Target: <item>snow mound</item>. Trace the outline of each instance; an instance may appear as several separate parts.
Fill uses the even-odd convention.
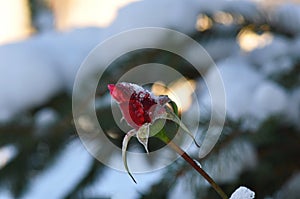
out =
[[[7,45],[0,46],[0,69],[1,73],[0,84],[0,120],[4,121],[8,120],[21,111],[40,105],[44,103],[60,91],[64,91],[71,92],[76,74],[80,65],[94,47],[102,41],[120,32],[134,28],[139,28],[152,26],[156,27],[173,28],[186,33],[195,31],[195,24],[199,10],[200,4],[195,0],[189,0],[185,1],[179,0],[167,0],[163,1],[159,0],[147,0],[130,4],[120,10],[116,19],[112,25],[104,29],[96,28],[85,28],[62,33],[52,32],[44,32],[25,41]],[[114,48],[126,48],[126,44],[120,44],[107,50],[108,54],[112,52]],[[90,63],[100,68],[102,64]]]
[[[249,189],[243,186],[239,187],[231,196],[230,199],[253,199],[255,197],[255,193]]]
[[[284,30],[284,32],[290,33],[291,34],[296,35],[300,33],[300,6],[296,4],[284,4],[278,8],[274,13],[273,15],[275,15],[270,19],[275,19],[271,21],[272,24],[279,29]]]
[[[110,36],[133,28],[152,27],[159,27],[172,28],[180,31],[186,33],[190,33],[196,30],[195,25],[197,17],[200,11],[200,2],[193,0],[146,0],[132,3],[120,9],[117,17],[111,25],[111,26],[107,28],[105,36]]]
[[[66,148],[51,167],[47,168],[46,171],[34,178],[30,187],[23,197],[24,199],[29,198],[63,198],[85,175],[91,165],[93,161],[92,156],[88,153],[79,140],[75,140],[67,144]]]
[[[286,111],[289,94],[278,84],[265,78],[264,74],[254,68],[256,67],[247,62],[247,59],[241,56],[233,56],[224,61],[217,63],[223,80],[226,96],[226,106],[227,116],[235,121],[244,120],[244,128],[255,129],[259,126],[259,124],[270,116],[278,114],[284,114]],[[213,85],[209,89],[213,90],[218,88],[214,87],[215,76],[217,75],[218,71],[214,70],[209,70],[205,78],[209,85]],[[199,94],[199,99],[201,99],[204,106],[209,107],[211,106],[210,96],[208,92]],[[224,102],[219,100],[216,104],[216,107],[221,106]]]

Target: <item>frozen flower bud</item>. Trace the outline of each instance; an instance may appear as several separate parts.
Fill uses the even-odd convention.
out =
[[[164,110],[158,110],[157,107],[161,107],[165,104],[171,100],[166,96],[156,96],[147,90],[135,84],[123,82],[122,83],[118,83],[115,85],[111,84],[107,85],[111,95],[116,101],[118,103],[121,110],[124,118],[129,125],[136,129],[142,126],[143,124],[152,123],[155,118],[159,114]]]
[[[127,163],[127,159],[126,154],[128,144],[130,140],[133,136],[136,136],[138,140],[144,147],[148,154],[148,141],[149,137],[155,135],[157,132],[153,129],[158,129],[162,126],[154,122],[159,121],[158,119],[170,120],[176,123],[189,135],[190,135],[195,142],[196,143],[195,139],[192,134],[187,128],[181,121],[177,114],[177,105],[169,99],[169,97],[164,95],[156,96],[149,91],[145,89],[138,85],[130,83],[124,82],[114,84],[109,84],[108,88],[113,99],[117,102],[122,113],[123,117],[130,126],[134,128],[127,132],[123,140],[122,147],[122,157],[125,168],[128,173],[132,179],[136,182],[129,170]],[[171,107],[166,106],[169,103]],[[162,134],[165,132],[161,130]]]

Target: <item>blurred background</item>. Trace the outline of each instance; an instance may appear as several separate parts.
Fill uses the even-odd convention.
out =
[[[103,165],[88,153],[78,138],[72,116],[72,90],[76,73],[80,65],[91,50],[100,42],[113,35],[129,29],[149,26],[170,28],[185,33],[201,44],[212,58],[220,70],[224,82],[227,102],[227,114],[225,126],[218,144],[208,155],[200,159],[198,150],[192,147],[188,151],[229,195],[238,187],[244,185],[255,191],[257,198],[274,199],[288,198],[293,199],[300,198],[300,53],[300,2],[296,0],[291,1],[273,0],[234,1],[170,0],[20,0],[0,0],[0,186],[0,198],[51,198],[191,198],[218,198],[213,189],[194,171],[180,159],[164,169],[144,174],[135,174],[139,184],[134,184],[126,173],[116,171]],[[108,118],[102,122],[109,137],[116,145],[120,146],[124,135],[116,126],[111,116],[110,105],[106,85],[117,81],[120,76],[130,69],[140,64],[155,62],[171,66],[185,76],[188,81],[179,79],[168,85],[162,80],[149,86],[154,93],[172,95],[179,105],[180,111],[188,115],[193,126],[193,116],[196,104],[188,97],[192,94],[185,89],[188,82],[200,100],[201,120],[199,129],[194,129],[200,142],[209,120],[209,94],[206,89],[203,79],[188,62],[176,55],[158,50],[147,49],[132,52],[122,56],[112,63],[104,75],[96,97],[96,106],[99,117],[104,115]],[[193,47],[185,45],[184,41],[180,41],[183,51],[189,56],[199,57],[199,61],[206,79],[213,84],[216,73],[207,61],[193,51]],[[119,155],[106,150],[107,159],[112,159]],[[111,46],[108,52],[124,46]],[[153,164],[154,158],[140,164]],[[176,42],[165,38],[158,38],[165,42]],[[99,63],[95,63],[99,68],[104,67]],[[106,143],[99,143],[104,149]],[[166,89],[167,85],[172,91]]]

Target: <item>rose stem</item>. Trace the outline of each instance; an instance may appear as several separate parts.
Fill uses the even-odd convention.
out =
[[[221,197],[223,199],[228,199],[228,197],[226,194],[218,185],[201,167],[185,152],[177,145],[172,141],[168,139],[167,140],[165,136],[163,140],[167,143],[168,143],[168,146],[178,153],[183,158],[199,173],[208,181],[215,190]]]

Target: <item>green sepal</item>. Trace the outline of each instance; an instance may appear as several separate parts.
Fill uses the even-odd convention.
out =
[[[200,148],[200,146],[197,142],[194,136],[184,124],[185,123],[182,123],[178,115],[178,108],[175,102],[174,101],[170,101],[169,103],[171,106],[173,110],[169,110],[171,109],[166,106],[166,114],[164,118],[165,119],[170,120],[174,122],[179,125],[179,127],[183,129],[193,140],[196,145],[196,146]]]
[[[178,106],[177,105],[174,101],[169,101],[171,102],[168,102],[172,108],[175,115],[179,116],[178,110]]]
[[[170,140],[166,133],[165,128],[163,128],[157,133],[156,133],[154,137],[156,137],[160,139],[162,141],[167,144],[171,141]]]

